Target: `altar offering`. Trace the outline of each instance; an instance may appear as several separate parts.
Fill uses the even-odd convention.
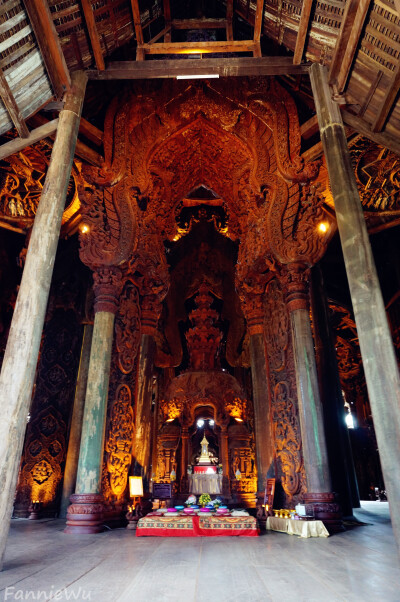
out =
[[[167,511],[169,513],[176,513],[176,509],[174,508],[168,508]]]
[[[184,509],[184,506],[180,505],[176,506],[175,505],[175,510],[180,511]]]
[[[184,514],[193,514],[196,512],[191,508],[185,508],[183,511]]]

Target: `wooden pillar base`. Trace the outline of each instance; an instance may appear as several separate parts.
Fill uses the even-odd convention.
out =
[[[330,533],[336,533],[344,530],[342,518],[342,513],[339,504],[336,502],[335,493],[316,493],[308,492],[303,496],[306,507],[306,514],[313,514],[316,520],[321,520]]]
[[[70,499],[71,503],[68,509],[66,527],[63,532],[67,533],[90,534],[102,532],[104,528],[103,524],[104,502],[102,494],[73,494]]]

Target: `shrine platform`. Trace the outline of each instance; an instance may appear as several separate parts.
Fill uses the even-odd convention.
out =
[[[139,520],[137,525],[136,536],[184,537],[203,536],[209,537],[212,536],[244,536],[253,537],[259,535],[257,520],[251,516],[231,517],[233,516],[203,516],[199,515],[187,516],[183,515],[174,517],[155,515],[148,515]]]

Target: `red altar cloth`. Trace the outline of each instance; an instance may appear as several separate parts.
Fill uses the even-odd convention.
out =
[[[217,467],[213,465],[197,465],[199,466],[194,466],[194,472],[195,474],[199,473],[201,474],[209,472],[208,473],[208,474],[215,473],[217,473]]]
[[[140,519],[137,526],[136,535],[142,536],[182,537],[205,536],[259,536],[259,531],[256,518],[250,516],[234,517],[211,516],[207,517],[199,515],[170,517],[151,514]]]

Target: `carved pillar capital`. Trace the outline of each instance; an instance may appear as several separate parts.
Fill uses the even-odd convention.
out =
[[[101,268],[98,268],[93,274],[94,283],[93,288],[95,296],[94,309],[95,313],[100,312],[108,312],[115,315],[117,313],[119,306],[119,297],[122,290],[122,273],[120,269],[115,267],[105,267]]]
[[[263,308],[263,294],[248,294],[242,296],[242,307],[247,323],[250,335],[255,334],[259,334],[263,332],[264,311]]]
[[[292,263],[283,267],[281,271],[281,281],[285,294],[286,301],[289,312],[292,312],[298,309],[309,309],[309,284],[310,270],[303,263]]]

